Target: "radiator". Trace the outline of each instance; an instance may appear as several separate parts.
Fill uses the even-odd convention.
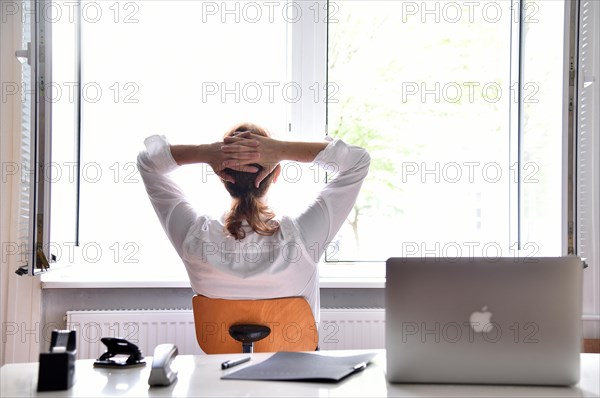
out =
[[[192,309],[153,310],[105,310],[67,311],[66,316],[66,329],[77,330],[77,355],[79,359],[98,358],[106,349],[105,345],[100,341],[101,337],[122,337],[137,345],[144,355],[152,355],[155,346],[164,343],[175,343],[181,355],[202,353],[196,339]],[[319,327],[319,347],[325,350],[348,349],[373,349],[384,348],[384,328],[385,316],[384,309],[374,308],[327,308],[321,310],[321,319]]]
[[[86,311],[68,311],[66,315],[66,329],[77,331],[77,355],[78,359],[98,358],[106,350],[106,346],[99,340],[103,337],[119,337],[124,338],[138,346],[144,355],[152,355],[155,346],[164,343],[173,343],[177,345],[180,354],[198,354],[202,352],[196,340],[193,315],[191,310],[118,310]]]
[[[323,308],[321,311],[321,318],[319,326],[319,347],[324,350],[361,349],[379,349],[385,347],[385,310],[377,308]]]

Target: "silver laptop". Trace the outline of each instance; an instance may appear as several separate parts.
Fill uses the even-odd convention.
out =
[[[582,296],[582,260],[577,257],[545,258],[507,258],[493,259],[475,258],[447,259],[431,258],[389,258],[386,265],[386,329],[387,377],[390,382],[421,383],[470,383],[493,384],[569,385],[578,383],[580,370]]]

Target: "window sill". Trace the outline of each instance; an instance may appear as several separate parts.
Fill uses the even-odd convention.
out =
[[[41,289],[98,288],[191,288],[184,269],[178,272],[166,273],[151,272],[139,267],[131,267],[107,268],[99,266],[93,267],[87,266],[76,266],[58,267],[54,266],[52,270],[41,275]],[[320,265],[320,287],[345,289],[354,288],[385,288],[385,263],[340,263],[334,264],[326,263]]]

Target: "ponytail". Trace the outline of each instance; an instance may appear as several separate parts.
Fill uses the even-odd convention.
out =
[[[225,228],[228,234],[232,236],[237,240],[241,240],[247,235],[242,224],[245,219],[252,230],[261,235],[272,235],[279,230],[279,224],[273,220],[275,216],[274,212],[266,205],[260,202],[258,198],[253,195],[243,196],[245,197],[234,198],[230,211],[227,216],[225,222]]]
[[[233,177],[235,183],[228,182],[224,182],[225,187],[233,199],[230,211],[226,217],[224,227],[225,233],[233,237],[238,241],[246,237],[246,231],[243,225],[243,221],[247,221],[250,228],[257,233],[261,235],[270,236],[276,233],[279,229],[279,224],[275,219],[275,213],[261,200],[273,181],[275,171],[273,171],[265,178],[260,182],[258,189],[255,185],[256,178],[263,167],[258,164],[252,164],[259,169],[254,173],[242,172],[227,168],[223,171]],[[269,137],[271,135],[264,129],[256,125],[249,123],[243,123],[234,127],[224,135],[225,137],[235,135],[235,133],[248,131],[261,136]]]
[[[230,209],[225,220],[224,228],[226,233],[238,240],[245,238],[246,232],[242,223],[244,220],[248,222],[249,227],[258,234],[268,236],[272,235],[279,230],[279,223],[274,220],[276,214],[265,204],[261,200],[273,179],[273,172],[270,174],[260,183],[258,188],[255,187],[254,182],[258,172],[254,173],[241,172],[230,169],[225,169],[226,173],[234,177],[236,183],[226,182],[225,187],[232,197],[233,201]],[[256,164],[255,166],[262,170],[262,166]]]

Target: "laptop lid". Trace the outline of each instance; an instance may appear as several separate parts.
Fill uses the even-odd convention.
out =
[[[390,382],[433,383],[465,383],[570,385],[578,382],[580,370],[582,287],[582,261],[577,257],[545,258],[472,258],[448,259],[430,257],[426,258],[389,258],[386,264],[386,327],[387,377]]]

